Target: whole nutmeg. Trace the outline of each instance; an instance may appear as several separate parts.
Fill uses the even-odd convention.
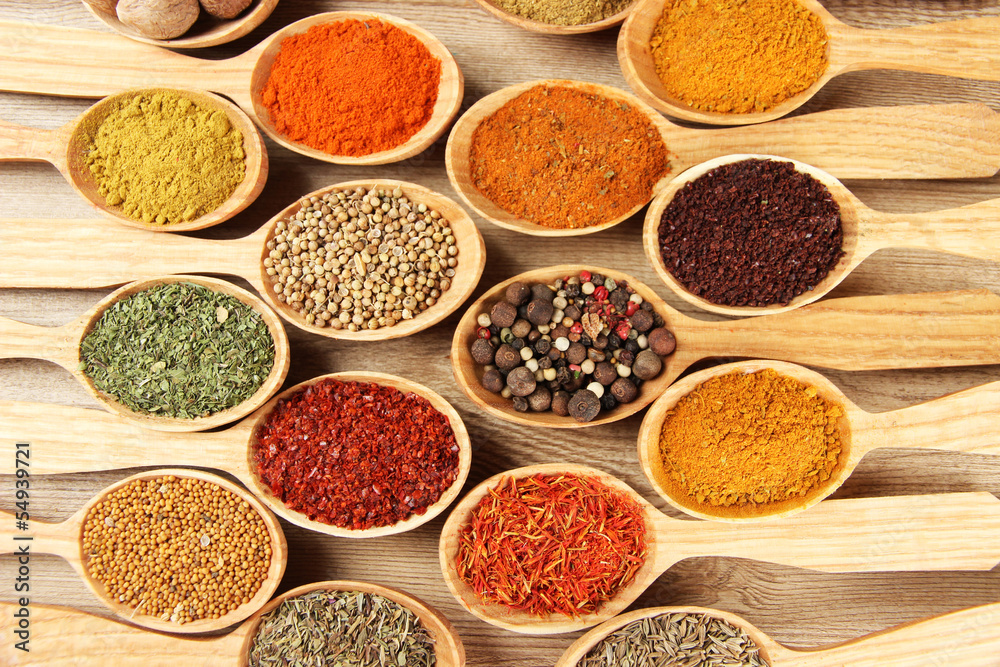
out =
[[[195,23],[200,12],[199,0],[119,0],[116,9],[117,16],[122,23],[133,28],[144,36],[155,39],[170,39],[181,36]]]
[[[662,361],[656,353],[649,349],[641,351],[636,357],[632,367],[632,372],[639,378],[643,380],[648,380],[657,376],[662,368]]]
[[[651,330],[647,337],[649,348],[656,354],[662,356],[666,356],[672,353],[676,346],[676,341],[674,336],[670,331],[662,327]]]
[[[251,4],[252,0],[200,0],[201,5],[210,15],[223,19],[233,19]]]

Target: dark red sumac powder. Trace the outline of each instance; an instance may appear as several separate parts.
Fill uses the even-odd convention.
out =
[[[684,186],[675,196],[662,215],[658,232],[660,250],[666,269],[692,293],[715,304],[753,307],[787,303],[797,296],[815,287],[841,259],[843,238],[840,211],[826,186],[811,176],[796,171],[792,163],[770,160],[750,159],[720,166]]]
[[[280,402],[256,431],[253,458],[259,478],[288,507],[322,523],[355,530],[395,524],[414,514],[423,514],[455,480],[458,474],[459,448],[448,419],[421,396],[376,384],[325,379]]]

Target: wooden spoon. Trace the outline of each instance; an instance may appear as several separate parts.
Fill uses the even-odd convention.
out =
[[[114,2],[106,3],[84,0],[84,4],[94,16],[116,32],[131,39],[148,44],[177,49],[209,47],[230,42],[247,34],[260,25],[272,13],[279,0],[256,0],[236,18],[227,20],[214,18],[203,10],[197,21],[185,34],[173,39],[156,39],[144,36],[133,28],[121,22],[114,10]]]
[[[65,96],[100,97],[131,87],[156,85],[180,88],[199,88],[220,93],[235,101],[273,140],[291,150],[316,159],[339,164],[370,165],[400,161],[424,151],[441,135],[457,112],[463,96],[463,78],[456,62],[446,47],[432,35],[415,24],[387,15],[367,12],[333,12],[314,15],[286,26],[247,52],[227,60],[205,61],[102,32],[0,20],[0,42],[6,46],[0,54],[0,89],[4,90]],[[328,24],[349,19],[377,20],[394,25],[419,39],[441,63],[442,69],[437,101],[427,124],[403,144],[391,149],[359,157],[332,155],[291,140],[278,133],[261,101],[261,95],[283,38],[306,32],[311,26]]]
[[[828,572],[850,572],[936,570],[989,570],[1000,561],[1000,500],[987,492],[833,500],[817,506],[812,512],[765,524],[732,525],[723,523],[680,520],[665,516],[620,479],[591,467],[568,464],[546,464],[519,468],[495,475],[477,486],[456,505],[444,526],[438,547],[445,580],[456,599],[472,614],[493,625],[524,634],[552,634],[576,631],[608,620],[628,607],[657,577],[683,558],[721,556],[753,559]],[[541,617],[482,601],[456,571],[459,536],[479,501],[505,477],[522,478],[541,473],[582,475],[593,478],[632,497],[643,509],[647,526],[647,557],[634,580],[601,606],[597,612],[573,618],[555,614]]]
[[[1000,363],[1000,352],[996,351],[1000,326],[1000,297],[984,290],[911,295],[836,298],[779,315],[713,323],[688,317],[671,308],[651,289],[625,273],[611,269],[580,265],[563,265],[530,271],[509,279],[486,291],[466,312],[455,329],[451,350],[452,369],[458,384],[472,401],[491,415],[516,423],[559,428],[576,428],[613,422],[638,412],[668,387],[687,367],[699,360],[715,357],[773,358],[840,370],[865,370],[989,364]],[[516,412],[508,400],[481,387],[483,367],[472,361],[470,347],[477,334],[476,316],[497,302],[508,285],[516,281],[550,283],[559,278],[577,274],[585,269],[627,282],[643,299],[652,303],[676,338],[676,350],[665,361],[660,375],[644,383],[636,400],[599,415],[594,421],[584,423],[549,412]]]
[[[19,126],[0,121],[0,161],[8,160],[17,161],[26,160],[50,162],[59,170],[76,191],[102,215],[129,226],[154,231],[187,231],[201,229],[215,225],[231,218],[254,201],[263,189],[268,173],[268,158],[262,138],[250,119],[236,106],[224,98],[207,92],[187,90],[169,90],[152,88],[126,91],[103,99],[73,121],[53,131]],[[168,224],[153,224],[134,219],[124,214],[119,207],[108,205],[100,193],[85,161],[88,150],[88,136],[115,108],[119,100],[159,92],[171,92],[193,100],[204,108],[220,110],[226,113],[234,128],[241,132],[244,138],[243,147],[246,155],[244,179],[226,201],[217,208],[191,221]]]
[[[1000,451],[1000,382],[990,383],[907,408],[875,414],[866,412],[853,403],[831,382],[820,374],[795,364],[772,361],[748,361],[721,365],[689,375],[668,388],[653,404],[643,419],[638,438],[638,454],[644,473],[654,489],[675,508],[700,518],[737,522],[747,522],[793,515],[813,506],[836,491],[847,479],[867,453],[881,447],[948,450],[998,455]],[[839,420],[842,448],[838,463],[831,477],[804,496],[780,502],[748,507],[713,507],[692,497],[665,470],[659,447],[662,425],[668,411],[672,410],[679,400],[710,379],[733,372],[752,373],[769,368],[817,389],[821,397],[842,407],[845,415]]]
[[[283,383],[289,369],[290,355],[288,338],[279,318],[259,299],[249,292],[222,280],[196,276],[177,275],[147,279],[131,283],[108,295],[77,320],[59,327],[40,327],[0,317],[0,358],[31,358],[48,360],[58,364],[75,376],[106,409],[143,428],[164,431],[195,431],[208,429],[229,423],[251,413],[267,401]],[[100,391],[81,368],[81,345],[105,311],[120,300],[158,285],[188,282],[234,297],[257,312],[266,324],[274,342],[274,360],[270,373],[254,394],[243,403],[207,416],[190,419],[159,416],[133,410],[122,404],[114,396]]]
[[[4,664],[26,667],[71,664],[81,667],[149,667],[153,665],[182,664],[192,667],[245,667],[262,616],[270,612],[286,600],[317,590],[336,591],[353,591],[380,595],[405,607],[415,614],[434,641],[437,667],[461,667],[465,665],[465,650],[460,637],[444,615],[417,598],[400,590],[370,583],[340,580],[311,583],[291,590],[275,598],[230,633],[222,636],[199,638],[186,638],[148,632],[113,620],[63,607],[31,604],[31,651],[27,653],[13,649],[14,640],[0,644],[0,655]],[[0,630],[10,637],[16,637],[17,621],[12,614],[18,609],[13,603],[0,603]]]
[[[451,184],[467,204],[481,216],[503,228],[538,236],[572,236],[598,232],[616,225],[640,210],[673,176],[701,162],[727,154],[755,152],[784,155],[816,165],[842,178],[950,178],[994,175],[1000,165],[1000,117],[984,105],[924,105],[831,110],[787,119],[754,128],[690,129],[673,124],[634,96],[609,86],[566,80],[541,80],[506,87],[479,100],[457,120],[448,139],[445,162]],[[670,174],[663,176],[644,200],[624,214],[591,226],[574,229],[554,229],[517,217],[496,205],[476,188],[471,175],[470,152],[473,134],[480,123],[508,102],[535,86],[563,86],[627,103],[645,115],[660,132],[671,157]]]
[[[644,249],[655,271],[673,292],[686,301],[702,309],[721,314],[743,316],[769,314],[791,310],[819,299],[827,294],[839,284],[866,258],[880,249],[904,247],[927,249],[1000,262],[1000,199],[989,200],[955,209],[909,214],[895,214],[876,211],[866,206],[839,181],[827,172],[795,160],[767,155],[742,154],[717,158],[691,168],[672,181],[655,196],[646,213],[643,234]],[[659,246],[659,225],[664,212],[674,197],[684,186],[719,166],[749,159],[765,159],[792,163],[797,171],[811,175],[827,187],[840,210],[842,221],[844,255],[828,275],[811,290],[799,295],[783,306],[779,304],[758,307],[720,305],[693,294],[666,269]]]
[[[173,273],[216,273],[240,276],[248,281],[273,308],[289,322],[307,331],[333,338],[352,340],[386,340],[410,335],[436,324],[456,310],[472,294],[485,267],[485,244],[472,218],[453,200],[418,185],[391,180],[345,182],[323,188],[298,199],[249,236],[230,240],[208,240],[176,235],[150,236],[147,232],[128,229],[110,229],[94,220],[0,220],[0,247],[4,248],[4,262],[0,264],[0,287],[24,287],[83,288],[115,285],[141,278]],[[450,222],[457,244],[459,265],[449,290],[442,293],[436,303],[412,319],[399,321],[395,326],[354,332],[307,324],[302,314],[278,300],[262,261],[269,253],[266,244],[275,235],[277,222],[295,215],[301,209],[301,201],[332,191],[355,187],[401,189],[408,198],[438,211]],[[54,256],[63,258],[58,271],[49,259]]]
[[[538,33],[562,35],[579,34],[594,32],[610,28],[623,22],[638,2],[633,2],[617,13],[602,20],[590,23],[577,25],[558,25],[530,19],[505,11],[489,0],[476,0],[480,6],[493,15],[515,26]]]
[[[65,559],[84,580],[87,586],[102,603],[118,616],[147,628],[180,633],[193,633],[216,631],[243,620],[260,609],[277,589],[286,566],[288,553],[285,537],[278,521],[259,501],[240,487],[216,475],[199,471],[183,469],[160,469],[142,472],[108,486],[68,519],[55,525],[31,520],[29,534],[15,529],[15,516],[1,511],[0,544],[5,553],[24,553],[18,549],[28,549],[31,554],[55,554]],[[267,577],[250,601],[217,619],[208,618],[180,624],[145,615],[111,597],[102,583],[91,576],[86,564],[86,556],[83,552],[83,527],[88,513],[109,494],[135,480],[145,480],[165,476],[203,480],[224,488],[247,502],[262,518],[268,530],[272,552]]]
[[[801,650],[786,648],[741,617],[729,612],[693,606],[675,606],[641,609],[618,616],[589,631],[572,644],[560,658],[554,667],[575,667],[596,645],[613,632],[637,620],[673,613],[702,614],[721,619],[744,630],[760,649],[760,654],[771,667],[884,667],[926,667],[930,665],[960,665],[964,667],[995,667],[1000,648],[1000,634],[992,630],[1000,613],[1000,602],[971,608],[901,625],[829,648]]]
[[[170,465],[208,467],[230,473],[238,479],[274,513],[292,523],[318,532],[341,537],[363,538],[384,536],[408,531],[433,519],[458,497],[471,468],[472,448],[468,433],[459,414],[443,397],[426,387],[400,377],[372,372],[340,372],[317,377],[295,385],[277,395],[253,414],[225,430],[203,433],[179,434],[147,431],[97,410],[56,405],[24,402],[0,402],[0,432],[11,437],[0,441],[0,448],[10,447],[11,461],[15,456],[16,442],[32,442],[31,471],[32,475],[76,473],[155,465]],[[288,508],[259,479],[252,459],[257,429],[280,401],[326,378],[349,382],[371,382],[420,395],[448,419],[459,447],[458,474],[455,481],[426,512],[392,525],[359,530],[346,529],[311,520],[303,514]]]
[[[987,17],[891,29],[859,29],[844,24],[828,12],[818,0],[797,0],[801,6],[817,16],[826,29],[828,66],[823,75],[810,87],[764,112],[735,114],[701,111],[668,94],[657,74],[649,45],[653,32],[663,13],[664,0],[641,0],[626,20],[619,34],[617,48],[618,58],[626,83],[644,100],[659,110],[681,119],[717,125],[734,125],[764,122],[782,117],[804,104],[835,76],[846,72],[871,69],[893,69],[1000,82],[1000,59],[996,51],[996,37],[1000,28],[1000,17]]]

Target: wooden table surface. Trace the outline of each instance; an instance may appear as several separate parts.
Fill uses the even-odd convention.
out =
[[[703,558],[680,562],[663,575],[633,607],[693,603],[737,612],[782,643],[798,647],[826,645],[951,610],[1000,601],[1000,567],[988,572],[831,575],[737,559]],[[452,376],[447,353],[458,314],[428,330],[404,340],[365,344],[338,342],[287,326],[293,352],[288,384],[333,371],[366,369],[401,375],[428,385],[455,404],[473,437],[474,459],[468,488],[494,473],[522,465],[563,461],[593,465],[620,477],[671,515],[641,474],[634,444],[643,413],[609,426],[567,431],[514,426],[483,414],[461,393]],[[241,41],[203,52],[212,59],[237,54],[288,23],[325,10],[375,10],[414,21],[437,36],[454,54],[466,77],[464,108],[501,87],[537,78],[572,78],[625,87],[614,52],[618,28],[591,35],[559,37],[529,33],[495,19],[469,0],[418,0],[414,2],[340,2],[285,0],[263,26]],[[356,579],[401,587],[445,612],[462,636],[470,665],[550,666],[577,635],[534,637],[511,634],[477,620],[458,605],[443,582],[437,555],[443,516],[409,533],[371,540],[346,540],[316,534],[283,522],[291,549],[282,590],[323,579]],[[522,271],[572,260],[623,269],[645,282],[683,313],[698,314],[660,284],[641,251],[641,214],[610,231],[569,241],[519,236],[475,217],[487,244],[487,266],[476,296],[489,286]],[[416,182],[458,199],[445,176],[443,138],[422,155],[397,164],[362,169],[317,162],[268,142],[271,176],[260,198],[235,219],[198,236],[233,239],[255,229],[299,195],[336,182],[379,176]],[[985,490],[1000,495],[1000,460],[969,454],[880,450],[868,456],[835,497],[858,497]],[[843,296],[982,288],[1000,292],[1000,269],[994,264],[925,252],[884,250],[865,262],[833,294]],[[876,71],[839,76],[800,112],[857,106],[980,101],[1000,110],[1000,84],[896,72]],[[826,372],[848,397],[870,412],[895,409],[1000,378],[1000,365],[977,368],[878,372]],[[20,162],[0,164],[0,218],[88,218],[96,216],[49,164]],[[898,212],[933,210],[1000,197],[1000,176],[986,179],[938,181],[846,181],[849,188],[871,207]],[[1000,14],[1000,5],[986,0],[823,0],[836,17],[859,27],[886,27]],[[96,404],[68,372],[46,361],[0,360],[0,399],[92,406]],[[0,315],[36,324],[56,325],[72,321],[111,290],[0,290]],[[64,519],[106,485],[134,471],[32,478],[31,518],[52,521]],[[31,562],[31,602],[61,604],[108,615],[64,561],[53,557],[36,557]],[[0,93],[0,120],[52,129],[74,118],[93,101]],[[1,0],[0,18],[106,30],[81,5],[73,0]],[[13,600],[14,558],[0,557],[0,600]],[[13,475],[0,475],[0,509],[11,511],[15,505]],[[13,473],[14,461],[3,461],[0,473]],[[14,640],[2,637],[3,652]],[[52,256],[53,265],[69,258]]]

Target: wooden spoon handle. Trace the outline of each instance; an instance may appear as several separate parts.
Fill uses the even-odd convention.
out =
[[[995,667],[1000,653],[1000,604],[988,604],[897,627],[859,639],[831,649],[812,651],[794,651],[785,649],[774,663],[783,667],[839,667],[845,665],[853,667],[926,667],[930,665],[972,667]]]
[[[78,358],[77,353],[81,331],[81,323],[75,322],[59,327],[50,327],[36,326],[5,318],[0,318],[0,358],[19,358],[40,359],[52,361],[75,373]],[[0,244],[6,251],[10,246]]]
[[[51,524],[26,519],[30,514],[30,504],[16,507],[15,514],[0,512],[0,553],[11,553],[20,556],[26,554],[53,554],[62,557],[79,570],[80,566],[80,547],[77,534],[79,524],[71,519],[63,523]]]
[[[664,538],[664,569],[683,558],[698,556],[726,556],[747,558],[830,572],[906,571],[917,570],[988,570],[1000,563],[1000,500],[988,492],[834,500],[824,501],[805,512],[778,520],[759,523],[731,524],[715,522],[691,522],[665,519],[657,529]]]
[[[993,382],[924,403],[898,410],[872,415],[856,422],[859,436],[854,444],[861,445],[857,440],[863,439],[865,450],[881,447],[899,447],[972,452],[984,454],[1000,455],[1000,382]]]
[[[30,604],[30,640],[27,645],[28,653],[14,647],[19,618],[14,615],[20,607],[10,603],[0,603],[0,632],[7,640],[0,644],[0,665],[40,666],[74,665],[78,667],[174,667],[181,664],[190,667],[237,667],[242,664],[239,660],[239,651],[246,634],[241,629],[222,637],[194,638],[159,633],[69,608]]]
[[[45,161],[58,165],[65,162],[66,144],[66,134],[62,129],[48,130],[21,126],[0,121],[0,160],[7,161]]]
[[[873,242],[882,247],[908,247],[934,250],[981,259],[1000,261],[1000,199],[993,199],[958,208],[913,214],[896,214],[876,213],[866,225],[870,230]]]
[[[835,26],[831,31],[831,66],[840,71],[859,69],[895,69],[1000,82],[1000,54],[997,49],[997,36],[1000,32],[1000,17],[987,17],[966,20],[936,23],[903,28],[874,30]]]
[[[677,169],[684,169],[696,163],[729,154],[752,153],[786,156],[816,166],[840,178],[947,178],[992,176],[1000,167],[1000,116],[984,104],[942,104],[829,110],[747,127],[706,130],[673,128],[665,140],[672,151],[695,160],[689,164],[678,164]]]
[[[163,86],[179,88],[199,88],[228,94],[233,93],[242,98],[249,98],[250,74],[254,60],[243,55],[231,59],[208,62],[106,32],[11,21],[0,21],[0,90],[66,96],[101,97],[130,88]]]
[[[264,238],[259,232],[237,240],[205,240],[120,226],[99,219],[73,220],[16,220],[0,220],[0,245],[4,250],[4,261],[0,263],[0,287],[71,288],[87,288],[119,285],[135,280],[179,273],[211,273],[243,276],[258,288],[261,284],[258,266]],[[64,258],[53,264],[51,257]]]
[[[235,427],[220,432],[204,433],[163,432],[146,429],[102,410],[39,403],[0,401],[0,450],[14,461],[18,441],[30,443],[30,471],[32,475],[88,472],[154,465],[211,467],[239,474],[238,458],[246,459],[246,441],[249,436],[246,430]]]
[[[775,359],[841,370],[866,370],[938,367],[1000,363],[1000,297],[986,290],[971,290],[923,294],[852,297],[824,300],[792,311],[728,322],[709,322],[685,319],[682,327],[691,326],[690,339],[702,358],[719,356]]]

